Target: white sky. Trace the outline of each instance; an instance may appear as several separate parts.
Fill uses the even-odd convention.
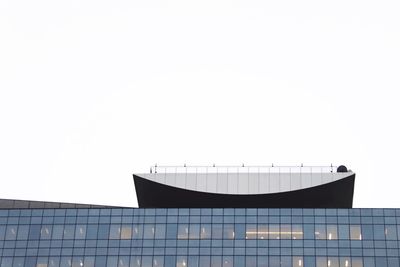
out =
[[[258,164],[345,164],[357,173],[354,207],[400,207],[399,187],[400,115],[400,1],[320,1],[189,0],[69,1],[4,1],[0,2],[0,198],[9,198],[136,206],[132,172],[147,172],[152,164]]]

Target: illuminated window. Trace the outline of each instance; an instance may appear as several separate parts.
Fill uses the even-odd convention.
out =
[[[336,257],[328,257],[327,262],[327,266],[330,267],[339,267],[339,259]]]
[[[201,225],[200,234],[200,238],[203,239],[210,239],[211,237],[211,224],[203,224]]]
[[[235,236],[234,231],[234,225],[232,224],[224,224],[223,234],[223,238],[226,239],[234,239]]]
[[[292,260],[292,267],[302,267],[304,266],[303,263],[304,265],[303,261],[303,257],[299,256],[294,256]]]
[[[326,239],[326,228],[325,230],[326,225],[318,224],[316,224],[315,227],[315,239]]]
[[[350,225],[350,239],[355,240],[362,240],[361,228],[360,225]]]
[[[257,237],[258,232],[257,231],[257,225],[255,224],[247,224],[246,227],[246,239],[256,239]]]
[[[280,233],[281,239],[289,239],[293,238],[291,236],[291,225],[286,224],[282,224],[280,227],[281,229]]]
[[[189,226],[186,224],[179,224],[178,227],[178,239],[188,239],[189,235]]]
[[[190,224],[189,234],[189,238],[192,239],[199,239],[200,231],[200,225],[198,224]]]
[[[351,267],[352,265],[351,266],[351,261],[350,257],[341,257],[340,260],[340,267]]]
[[[275,224],[271,224],[270,226],[269,224],[269,239],[279,239],[280,237],[280,230],[279,225]]]
[[[268,239],[268,225],[264,224],[259,224],[258,227],[258,239]]]
[[[337,225],[327,225],[327,239],[330,240],[334,240],[338,238]]]
[[[303,230],[301,225],[295,225],[297,224],[293,225],[292,226],[292,239],[303,239]]]
[[[123,225],[121,228],[121,239],[131,239],[132,237],[132,227],[129,225]]]

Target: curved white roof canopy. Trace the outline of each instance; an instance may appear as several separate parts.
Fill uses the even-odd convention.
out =
[[[203,192],[226,194],[265,194],[292,191],[321,185],[339,180],[354,174],[350,170],[348,172],[315,172],[317,173],[309,172],[283,172],[277,173],[273,172],[239,173],[225,172],[218,173],[214,172],[210,173],[158,173],[136,174],[136,175],[147,179],[156,182],[174,187]]]

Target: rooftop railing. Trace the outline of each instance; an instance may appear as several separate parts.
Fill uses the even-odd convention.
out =
[[[176,165],[178,166],[159,165],[156,164],[150,167],[150,173],[336,173],[338,166],[333,165],[325,166],[307,166],[302,164],[298,166],[277,166],[273,164],[261,166],[253,165],[218,165],[213,164],[208,166],[204,165]]]
[[[325,166],[308,166],[304,165],[294,166],[277,166],[272,164],[268,166],[241,165],[237,166],[215,165],[206,166],[185,164],[180,166],[175,166],[155,165],[150,168],[151,179],[157,182],[192,190],[222,193],[237,193],[241,194],[281,192],[311,187],[325,183],[331,182],[341,177],[338,172],[338,167],[333,165]]]

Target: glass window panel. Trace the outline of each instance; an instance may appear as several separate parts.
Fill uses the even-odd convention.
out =
[[[340,267],[351,267],[351,261],[350,257],[340,257]]]
[[[374,239],[377,240],[381,240],[385,239],[384,230],[384,226],[382,225],[373,225]]]
[[[27,240],[28,238],[29,230],[29,226],[27,225],[19,225],[18,229],[17,238],[19,240]]]
[[[144,229],[143,238],[146,239],[152,239],[154,238],[155,230],[154,225],[152,224],[146,224],[144,225]],[[143,259],[142,260],[143,262]]]
[[[315,239],[326,239],[326,225],[320,224],[316,224],[315,227]]]
[[[327,225],[327,239],[329,240],[333,240],[338,238],[337,227],[337,225]]]
[[[75,231],[75,239],[85,239],[86,237],[86,225],[77,225]]]
[[[223,227],[224,227],[223,232],[223,238],[226,239],[234,239],[235,235],[234,230],[234,225],[232,224],[224,224]]]
[[[30,225],[29,234],[29,239],[31,240],[35,240],[39,239],[40,235],[41,226],[39,225]]]
[[[315,238],[315,234],[314,225],[312,224],[305,224],[303,225],[304,231],[304,239],[313,239]]]
[[[50,257],[49,260],[49,267],[59,267],[60,265],[60,258],[58,257]]]
[[[246,229],[245,224],[235,224],[235,239],[245,239],[246,233]]]
[[[349,226],[347,225],[340,224],[338,225],[339,235],[339,239],[344,239],[348,240],[349,238]]]
[[[292,239],[303,239],[303,230],[302,225],[299,225],[295,224],[293,225],[292,226]]]
[[[353,257],[352,260],[352,267],[363,267],[363,263],[362,258],[358,257]]]
[[[108,239],[109,237],[109,225],[105,224],[99,224],[98,229],[98,239]],[[96,261],[97,263],[97,258]]]
[[[247,224],[246,227],[246,239],[256,239],[257,237],[257,225],[255,224]]]
[[[399,259],[394,257],[388,257],[388,267],[399,267]]]
[[[28,257],[26,257],[25,262],[25,266],[23,267],[35,267],[37,258],[32,256]]]
[[[303,267],[303,257],[299,256],[294,256],[293,259],[292,263],[292,267]]]
[[[339,258],[335,257],[328,257],[327,262],[327,266],[330,267],[339,267]]]
[[[141,257],[139,256],[131,256],[130,261],[130,267],[140,267],[141,265]]]
[[[266,267],[270,266],[268,264],[268,257],[266,256],[257,256],[257,266],[260,267]]]
[[[364,257],[363,259],[363,263],[364,267],[375,267],[375,261],[373,257]]]
[[[64,228],[64,233],[63,238],[66,239],[72,239],[74,238],[75,226],[73,225],[65,225]]]
[[[222,267],[233,267],[233,257],[231,256],[223,256],[223,258]]]
[[[385,235],[387,240],[396,240],[397,238],[397,233],[396,226],[394,225],[386,225],[385,228]]]
[[[72,261],[70,257],[61,257],[60,263],[60,267],[71,267],[72,265]]]
[[[1,267],[12,267],[12,258],[10,257],[4,257],[1,259],[0,257],[1,263]]]
[[[376,257],[375,260],[375,265],[378,267],[387,267],[387,261],[386,257]]]
[[[83,267],[84,265],[84,259],[85,258],[81,257],[74,256],[72,260],[72,267]]]
[[[211,237],[211,224],[202,224],[201,227],[200,238],[203,239],[210,239]]]
[[[142,225],[133,225],[132,238],[135,239],[142,239],[143,229]],[[172,237],[167,237],[170,238],[176,238],[176,225],[174,224],[170,224],[168,225],[171,229],[175,229],[174,230]]]
[[[287,224],[283,224],[279,227],[281,228],[280,237],[282,239],[290,239],[292,238],[291,233],[291,225]]]
[[[190,255],[192,256],[188,256],[188,267],[198,267],[199,265],[199,258],[200,257],[196,256]]]
[[[131,239],[132,237],[132,229],[131,225],[126,225],[126,224],[121,226],[121,239]]]
[[[152,256],[142,256],[142,267],[152,267],[153,262],[152,260]],[[153,228],[155,227],[153,226],[152,226]]]
[[[82,267],[95,267],[95,257],[91,256],[86,256],[84,259],[84,266]]]
[[[178,239],[188,239],[189,235],[189,231],[188,227],[189,228],[187,224],[179,224],[178,227]]]
[[[37,260],[36,267],[47,267],[48,265],[48,258],[46,257],[38,257]],[[74,265],[73,267],[75,267]]]
[[[245,256],[234,256],[234,266],[237,267],[245,267]]]
[[[316,262],[315,257],[311,256],[305,256],[304,259],[304,267],[314,267],[316,266]],[[313,234],[314,236],[314,233]]]
[[[327,261],[326,257],[317,257],[316,260],[316,267],[327,267]]]
[[[269,259],[269,265],[272,266],[280,266],[280,257],[278,256],[270,256]]]
[[[212,224],[212,239],[222,239],[223,233],[223,229],[222,224]]]
[[[107,259],[107,267],[117,267],[118,259],[118,257],[116,256],[108,256]],[[111,231],[112,226],[110,229]]]
[[[19,226],[15,225],[8,225],[6,229],[6,234],[5,239],[8,240],[16,240],[17,234],[17,227]]]
[[[210,256],[200,256],[199,261],[199,267],[210,267],[211,262],[210,260]]]
[[[14,257],[13,262],[13,267],[24,267],[24,257]],[[52,265],[51,267],[53,267]]]
[[[361,230],[361,226],[359,225],[350,225],[350,239],[355,240],[362,240]]]
[[[98,225],[93,224],[89,224],[87,227],[87,239],[96,239],[97,237]]]
[[[253,256],[246,256],[246,267],[257,267],[257,258]]]
[[[189,234],[189,238],[192,239],[199,239],[200,231],[200,225],[198,224],[190,224],[190,226],[189,230],[190,230]]]
[[[268,225],[266,224],[260,224],[258,225],[257,238],[260,239],[268,239]]]
[[[40,238],[43,239],[51,239],[52,231],[52,226],[50,225],[43,225],[41,228],[40,234]]]
[[[271,224],[269,225],[268,238],[271,239],[279,239],[280,237],[280,229],[278,224]]]
[[[176,267],[176,257],[174,256],[165,256],[164,263],[165,267]],[[175,237],[176,239],[176,236]]]
[[[120,225],[116,224],[112,224],[110,227],[109,235],[109,239],[119,239],[120,237],[121,230]]]
[[[129,256],[119,256],[118,261],[118,267],[129,267]]]
[[[209,266],[214,267],[221,267],[222,263],[222,257],[220,256],[212,256],[211,259],[211,265]]]
[[[284,267],[292,267],[292,258],[289,256],[282,256],[281,259],[281,265],[279,266]]]
[[[177,259],[176,263],[176,267],[187,267],[187,257],[185,256],[178,256]]]
[[[166,228],[165,224],[156,224],[156,228],[155,237],[157,239],[165,239],[166,229]]]
[[[164,265],[164,256],[154,256],[153,259],[153,267],[163,267]]]
[[[365,240],[373,240],[374,238],[373,225],[362,225],[362,238]]]
[[[6,226],[2,225],[0,225],[0,240],[4,240],[5,238],[5,234]]]

